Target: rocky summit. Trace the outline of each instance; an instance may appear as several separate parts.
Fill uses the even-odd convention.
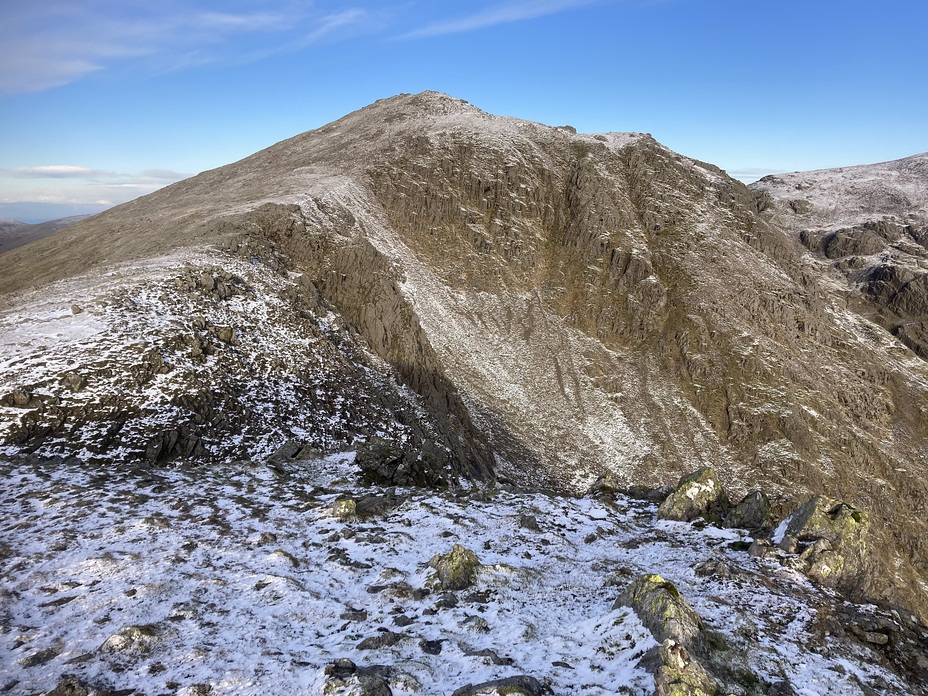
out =
[[[3,499],[3,685],[9,691],[48,692],[331,693],[913,693],[925,685],[928,598],[928,155],[880,165],[768,177],[748,188],[716,167],[672,152],[645,134],[592,134],[492,115],[444,94],[428,92],[386,99],[233,164],[200,174],[0,255],[0,455],[11,493]],[[748,619],[743,610],[773,593],[783,622]],[[686,631],[662,625],[653,607],[668,607],[693,624]],[[490,527],[515,520],[503,554]],[[256,595],[223,615],[222,604],[247,587]],[[554,619],[543,612],[552,601],[578,604]],[[772,641],[786,651],[737,660]],[[519,629],[507,612],[531,618]],[[357,595],[358,582],[380,589]]]

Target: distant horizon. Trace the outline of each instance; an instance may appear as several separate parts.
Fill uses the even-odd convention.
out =
[[[6,1],[0,11],[0,217],[32,222],[100,212],[198,173],[231,163],[289,137],[319,127],[380,98],[432,89],[469,101],[486,112],[555,125],[569,123],[582,133],[644,131],[681,155],[712,163],[746,183],[770,174],[843,167],[894,160],[928,151],[928,54],[917,42],[900,40],[915,26],[928,26],[928,5],[902,0],[881,3],[786,0],[774,9],[733,0],[456,0],[439,4],[413,0],[357,0],[349,4],[332,0],[168,0],[153,7],[107,0]]]

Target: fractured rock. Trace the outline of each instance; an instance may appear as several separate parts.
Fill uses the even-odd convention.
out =
[[[724,520],[725,526],[751,530],[765,529],[771,525],[771,508],[769,498],[762,491],[751,491],[742,500],[729,511]]]
[[[147,654],[162,640],[154,626],[150,625],[134,625],[121,628],[107,639],[100,648],[100,652],[115,654]]]
[[[867,514],[848,505],[824,496],[816,496],[801,506],[789,520],[786,533],[805,547],[800,556],[803,571],[820,584],[851,594],[857,594],[865,590],[869,582],[871,571],[869,544],[870,521]]]
[[[447,487],[448,483],[445,477],[448,461],[448,453],[430,441],[424,441],[419,448],[409,447],[380,438],[374,437],[369,442],[358,445],[355,460],[367,482],[372,484],[440,488]]]
[[[109,696],[110,692],[106,690],[89,685],[83,682],[73,675],[64,675],[53,689],[45,693],[44,696]]]
[[[613,605],[613,609],[625,606],[632,608],[643,624],[660,643],[670,639],[686,647],[700,646],[703,641],[703,621],[691,606],[685,600],[674,585],[657,574],[645,574],[634,580],[622,593]]]
[[[671,639],[666,639],[659,648],[660,666],[655,675],[655,696],[713,696],[719,692],[716,680],[702,664],[688,652],[684,646]]]

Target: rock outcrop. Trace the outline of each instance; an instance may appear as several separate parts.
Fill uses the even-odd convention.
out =
[[[708,467],[692,473],[684,475],[670,494],[661,503],[658,509],[658,518],[679,521],[692,521],[700,517],[710,521],[720,521],[726,514],[730,506],[727,494],[715,470]]]
[[[674,585],[657,574],[647,574],[639,577],[628,586],[615,602],[614,608],[626,606],[632,608],[642,622],[660,644],[669,639],[680,645],[691,647],[701,646],[703,642],[703,621],[681,595]]]
[[[801,567],[809,576],[824,586],[840,590],[853,596],[864,596],[874,585],[869,516],[851,506],[824,496],[816,496],[805,503],[790,517],[786,531],[787,538],[795,540],[798,544]]]

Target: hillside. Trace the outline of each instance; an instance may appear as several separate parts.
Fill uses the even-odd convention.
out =
[[[839,293],[844,294],[850,306],[882,326],[924,359],[928,359],[928,152],[892,162],[768,177],[751,185],[761,196],[763,214],[787,230],[807,248],[819,272],[834,279]]]
[[[816,217],[819,197],[791,206],[780,192],[797,184],[766,179],[749,189],[714,167],[672,152],[644,133],[588,135],[490,114],[445,95],[429,92],[390,98],[227,166],[200,174],[1,256],[0,435],[5,455],[73,456],[102,465],[198,460],[224,465],[308,447],[321,454],[371,447],[383,453],[381,481],[396,484],[499,480],[566,493],[584,492],[603,474],[626,486],[660,487],[701,466],[714,466],[735,500],[759,488],[791,510],[815,493],[846,501],[873,517],[873,570],[849,593],[902,605],[928,618],[928,365],[906,332],[849,301],[848,282],[819,255],[801,215],[822,231],[892,214],[916,228],[925,205],[918,161],[905,171],[909,207],[883,211],[881,199],[840,198],[827,219]],[[907,323],[914,303],[897,298],[886,305]]]
[[[74,225],[88,217],[83,215],[62,218],[42,223],[30,224],[9,220],[0,220],[0,254],[53,234],[67,227]]]

